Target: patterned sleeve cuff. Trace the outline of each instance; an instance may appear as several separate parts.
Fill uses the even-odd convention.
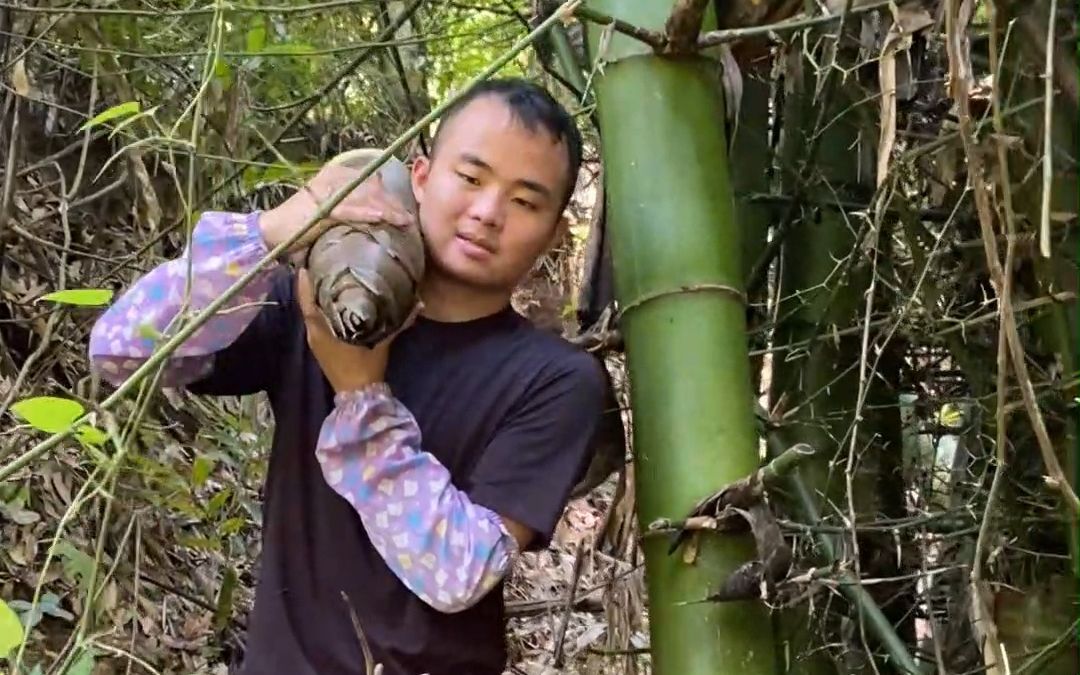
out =
[[[260,213],[240,214],[209,212],[202,215],[192,234],[191,244],[182,257],[163,263],[141,278],[103,314],[91,331],[89,353],[93,362],[108,380],[116,382],[125,378],[155,351],[161,337],[175,332],[175,319],[185,306],[184,302],[190,266],[191,285],[186,310],[188,316],[199,312],[231,286],[265,256],[268,250],[258,224]],[[168,369],[176,371],[173,378],[166,371],[166,380],[172,383],[188,380],[208,370],[207,359],[233,342],[254,319],[270,289],[272,265],[268,265],[177,349],[171,356]]]
[[[380,382],[354,391],[342,392],[335,397],[336,406],[321,428],[316,455],[327,484],[347,501],[360,516],[374,547],[407,587],[428,604],[442,612],[458,612],[474,604],[494,588],[506,573],[519,549],[513,536],[507,531],[499,515],[471,501],[465,493],[453,486],[449,472],[429,453],[422,451],[420,432],[410,412],[390,394],[390,387]]]

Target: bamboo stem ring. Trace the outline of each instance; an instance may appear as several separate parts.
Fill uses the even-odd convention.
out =
[[[684,285],[675,288],[662,290],[644,294],[629,302],[619,310],[620,318],[632,310],[648,302],[664,297],[686,293],[701,292],[719,292],[737,300],[745,306],[747,302],[746,295],[738,289],[724,284],[701,283]]]

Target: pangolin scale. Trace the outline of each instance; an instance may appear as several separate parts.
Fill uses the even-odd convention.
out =
[[[351,344],[372,347],[401,328],[417,304],[419,283],[424,273],[425,259],[424,245],[418,225],[403,227],[388,223],[335,224],[322,233],[309,248],[305,264],[313,284],[317,306],[327,319],[336,337]],[[387,192],[415,216],[417,207],[412,191],[409,171],[401,161],[391,157],[377,171]],[[330,163],[362,169],[381,155],[381,150],[364,148],[346,152],[333,158]]]

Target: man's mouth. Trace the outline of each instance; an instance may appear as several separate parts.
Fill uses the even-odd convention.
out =
[[[495,248],[493,244],[482,238],[466,234],[460,233],[455,236],[459,239],[474,247],[481,249],[490,254],[495,253]]]

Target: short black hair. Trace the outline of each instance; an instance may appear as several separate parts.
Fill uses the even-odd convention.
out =
[[[487,79],[478,83],[465,92],[442,116],[432,142],[432,156],[436,151],[440,133],[452,118],[474,100],[484,96],[495,96],[508,105],[513,116],[532,133],[541,127],[554,136],[556,140],[565,144],[568,155],[568,185],[560,210],[566,207],[575,189],[582,160],[582,138],[572,116],[545,88],[527,80],[515,77]]]

